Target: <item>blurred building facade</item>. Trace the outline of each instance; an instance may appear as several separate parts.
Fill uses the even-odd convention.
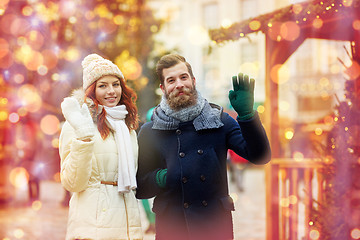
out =
[[[206,98],[225,107],[230,107],[227,97],[228,90],[232,88],[231,77],[239,72],[243,72],[256,79],[255,96],[255,101],[262,103],[266,101],[265,90],[265,36],[261,33],[251,34],[244,38],[234,42],[228,42],[222,45],[216,45],[208,38],[208,29],[230,26],[233,23],[255,17],[303,1],[291,0],[196,0],[150,0],[149,4],[158,16],[166,20],[163,29],[157,36],[157,40],[164,43],[168,49],[175,49],[186,57],[193,67],[194,74],[197,79],[197,87]],[[349,49],[349,42],[330,41],[315,39],[307,39],[279,70],[279,118],[291,123],[312,123],[320,121],[332,112],[332,108],[338,103],[337,98],[344,100],[343,93],[344,84],[343,67],[339,59],[347,63],[351,62],[343,46]]]

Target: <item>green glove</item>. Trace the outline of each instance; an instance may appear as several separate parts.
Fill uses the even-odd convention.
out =
[[[164,188],[166,185],[166,179],[167,173],[167,169],[160,169],[156,174],[156,183],[157,183],[159,187]]]
[[[249,80],[249,76],[239,72],[238,76],[232,76],[233,86],[234,90],[229,90],[229,98],[230,102],[234,109],[238,114],[239,120],[245,120],[249,119],[254,116],[255,112],[253,109],[254,101],[254,89],[255,81],[253,78]]]

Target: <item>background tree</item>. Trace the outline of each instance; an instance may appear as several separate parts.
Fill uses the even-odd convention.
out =
[[[330,240],[357,239],[360,237],[359,224],[360,220],[360,123],[360,54],[359,49],[355,42],[351,43],[351,55],[348,54],[351,60],[351,65],[348,67],[339,59],[345,67],[345,73],[347,77],[345,84],[345,100],[339,103],[335,110],[335,124],[329,135],[327,144],[325,151],[322,155],[328,160],[321,172],[324,181],[323,190],[323,197],[321,201],[316,203],[313,209],[311,222],[312,228],[318,230],[320,235],[319,239]]]
[[[155,42],[153,36],[161,30],[162,20],[155,18],[153,12],[147,5],[145,0],[98,0],[94,1],[78,0],[45,0],[41,1],[33,0],[24,0],[8,1],[0,1],[0,129],[1,133],[0,142],[0,163],[14,162],[14,167],[20,165],[24,146],[31,144],[28,140],[22,143],[16,142],[17,131],[15,126],[21,124],[21,119],[25,117],[39,126],[39,139],[42,144],[44,161],[52,162],[46,170],[50,175],[58,171],[57,147],[59,124],[63,119],[60,108],[60,104],[63,98],[69,95],[71,90],[82,86],[82,69],[81,62],[84,57],[91,53],[96,53],[116,63],[120,68],[129,84],[138,94],[138,106],[140,115],[145,117],[147,110],[155,105],[158,97],[155,92],[158,82],[154,75],[153,67],[158,55],[163,53],[157,51],[159,43]]]

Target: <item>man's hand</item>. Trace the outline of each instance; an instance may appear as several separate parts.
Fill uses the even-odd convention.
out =
[[[71,97],[68,97],[64,99],[64,100],[61,104],[62,111],[65,118],[74,129],[75,133],[79,140],[83,140],[91,138],[94,136],[95,130],[94,124],[88,108],[86,104],[84,103],[82,107],[80,108],[79,102],[75,99]]]
[[[229,98],[230,102],[234,109],[238,114],[239,120],[245,120],[249,119],[254,116],[255,112],[253,109],[254,101],[254,89],[255,81],[253,78],[249,80],[249,76],[239,72],[238,76],[232,76],[233,86],[234,90],[229,90]]]
[[[156,174],[156,183],[157,183],[159,187],[164,188],[165,188],[166,184],[167,170],[167,168],[163,169],[160,169]]]

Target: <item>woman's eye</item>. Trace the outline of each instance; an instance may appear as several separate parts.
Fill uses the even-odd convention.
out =
[[[121,85],[118,83],[116,83],[112,86],[116,86],[117,87]]]

